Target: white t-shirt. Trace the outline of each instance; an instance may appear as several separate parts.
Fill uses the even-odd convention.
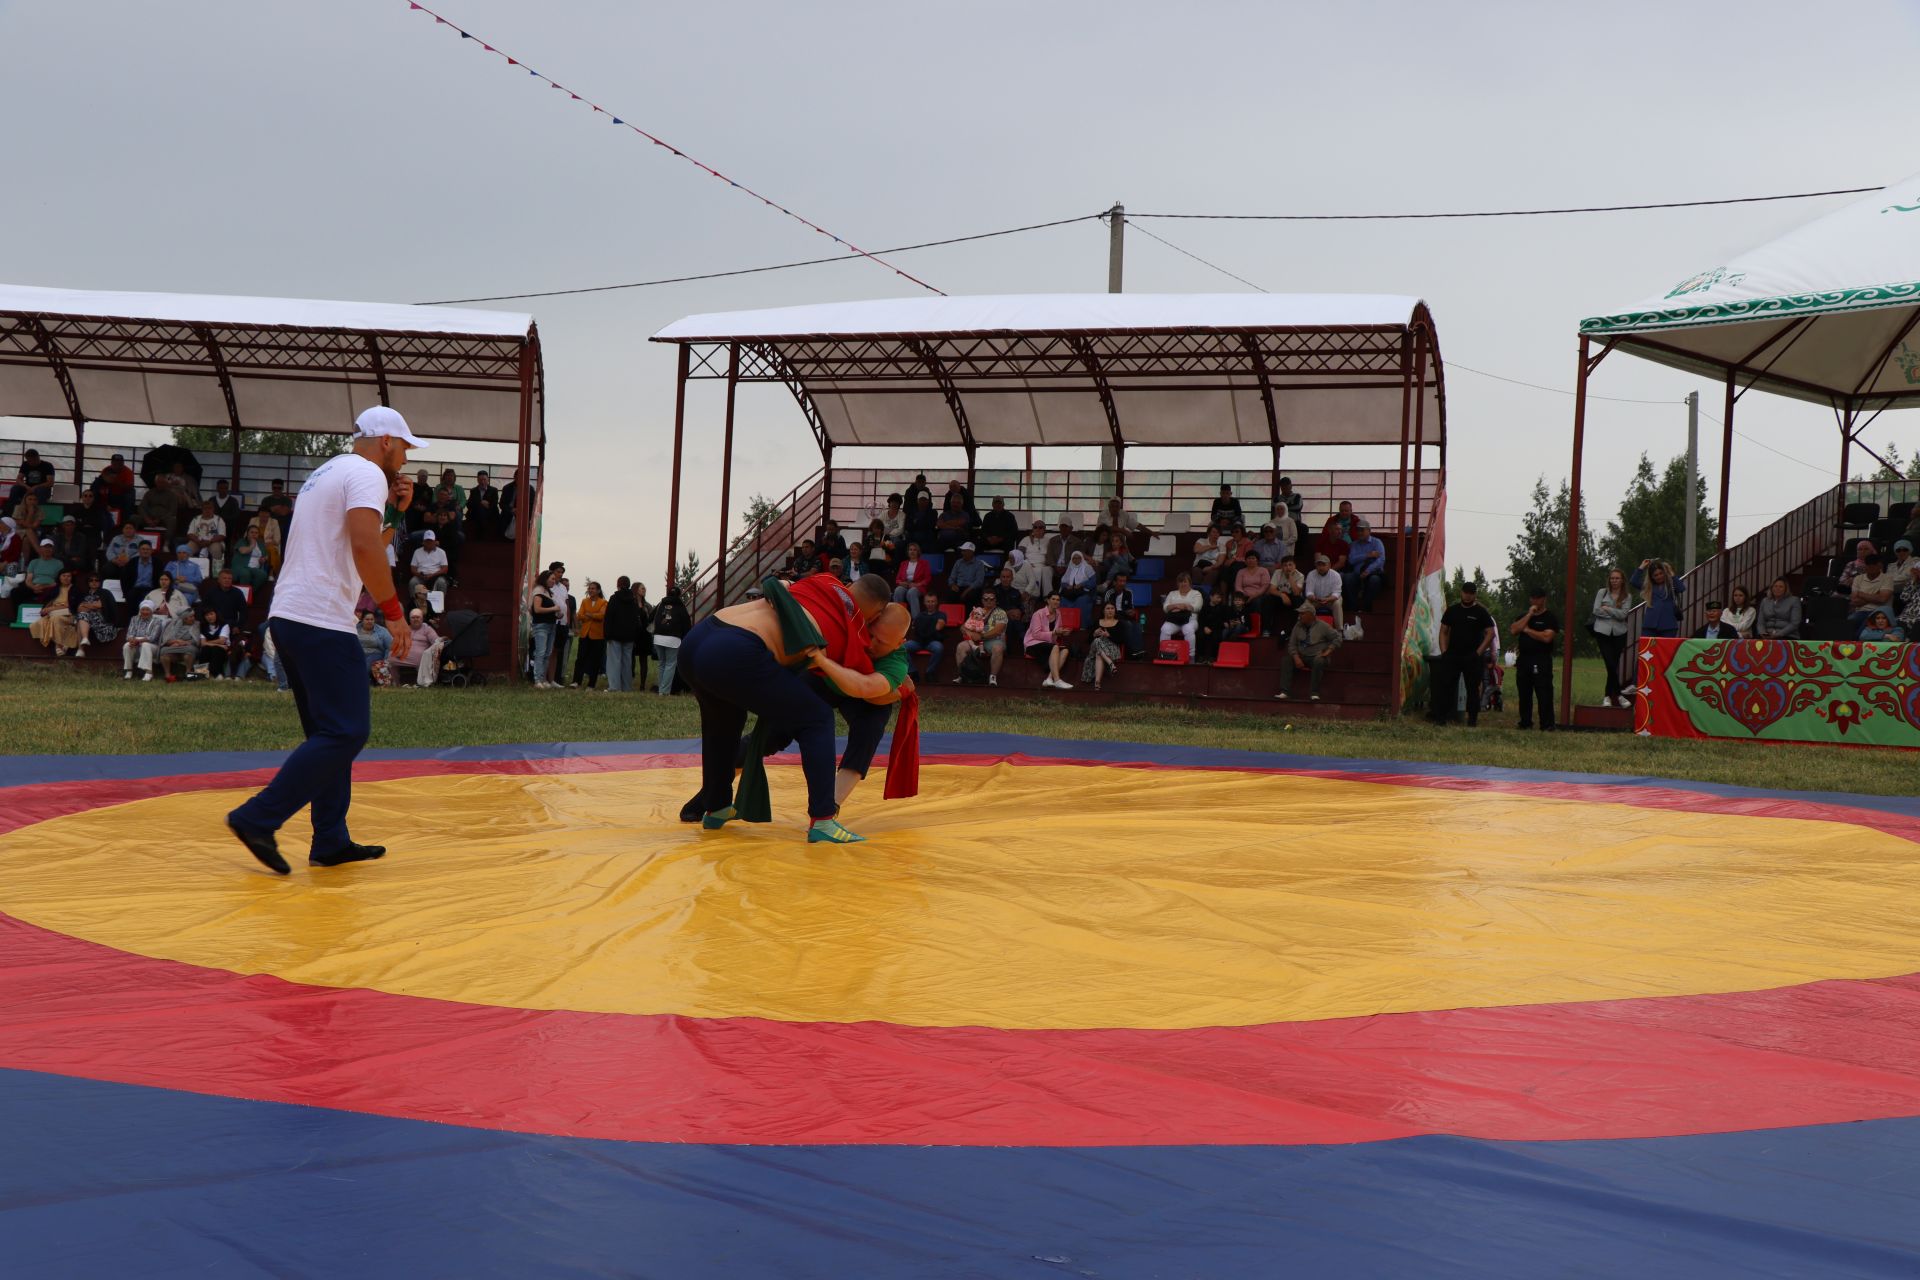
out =
[[[269,615],[348,634],[356,631],[355,608],[363,587],[354,561],[347,526],[347,511],[362,508],[383,512],[389,495],[389,480],[377,464],[352,452],[329,459],[307,477],[298,494],[298,517],[291,527]]]
[[[413,552],[411,559],[411,566],[414,573],[419,576],[437,576],[445,573],[450,563],[445,552],[436,545],[431,548],[423,545]]]
[[[564,584],[554,583],[551,589],[552,597],[558,609],[555,619],[557,626],[568,627],[572,619],[572,600]]]
[[[1310,597],[1324,599],[1341,596],[1343,589],[1343,581],[1338,574],[1330,570],[1324,572],[1317,570],[1305,576],[1305,592]]]

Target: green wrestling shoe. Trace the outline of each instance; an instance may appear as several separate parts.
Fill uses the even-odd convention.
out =
[[[701,817],[701,824],[704,830],[719,830],[738,816],[737,807],[730,805],[720,810],[705,814]]]
[[[847,843],[864,842],[865,838],[853,832],[835,819],[830,818],[813,824],[808,828],[807,839],[808,843],[830,842],[835,843]]]

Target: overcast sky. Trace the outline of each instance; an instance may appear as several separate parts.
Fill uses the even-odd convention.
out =
[[[1915,4],[1754,2],[1213,4],[1077,3],[644,5],[625,0],[446,0],[436,7],[482,37],[858,243],[876,248],[1088,213],[1122,199],[1132,211],[1377,212],[1630,203],[1871,185],[1920,169],[1906,79],[1920,40]],[[0,111],[9,122],[0,279],[49,286],[418,301],[715,271],[827,254],[832,244],[466,44],[400,0],[0,1]],[[1301,223],[1157,222],[1151,228],[1272,291],[1410,293],[1430,301],[1450,370],[1450,560],[1500,570],[1535,475],[1565,475],[1572,400],[1467,373],[1463,366],[1570,389],[1578,319],[1626,305],[1844,202],[1846,198],[1710,209],[1480,221]],[[539,319],[549,383],[547,547],[584,573],[659,578],[664,556],[674,356],[645,337],[682,314],[912,292],[881,267],[853,262],[729,280],[503,305]],[[1595,403],[1590,418],[1588,503],[1602,525],[1642,449],[1662,459],[1683,449],[1687,390],[1718,412],[1716,387],[1619,356],[1600,369],[1595,392],[1670,404]],[[1741,402],[1740,428],[1780,454],[1736,440],[1732,531],[1737,539],[1831,482],[1839,436],[1824,410],[1755,396]],[[900,257],[901,265],[950,293],[1102,291],[1106,231],[1087,223]],[[745,399],[735,494],[782,493],[818,465],[798,410],[769,391]],[[1243,287],[1135,234],[1127,246],[1128,291],[1235,292]],[[689,441],[686,537],[711,559],[718,445],[704,433]],[[1202,465],[1198,455],[1138,450],[1133,466]],[[1916,444],[1909,415],[1892,415],[1872,437]],[[1703,466],[1717,476],[1719,432],[1706,427]],[[985,452],[981,465],[1017,465],[1017,451]]]

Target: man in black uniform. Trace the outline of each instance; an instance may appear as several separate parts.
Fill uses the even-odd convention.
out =
[[[1509,627],[1510,633],[1517,638],[1516,674],[1519,705],[1519,729],[1533,728],[1533,699],[1537,697],[1540,729],[1548,732],[1555,727],[1552,660],[1561,625],[1556,615],[1547,606],[1545,589],[1535,586],[1529,592],[1530,608]]]
[[[1459,601],[1445,610],[1440,623],[1440,652],[1431,663],[1431,704],[1428,718],[1438,724],[1450,723],[1456,718],[1460,682],[1466,680],[1466,710],[1468,727],[1477,727],[1483,670],[1496,633],[1495,621],[1486,608],[1477,601],[1477,583],[1467,582],[1462,584]]]

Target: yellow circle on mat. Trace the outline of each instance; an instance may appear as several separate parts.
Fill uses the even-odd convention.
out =
[[[393,847],[382,863],[309,872],[303,827],[282,833],[297,866],[291,881],[261,874],[220,825],[239,792],[188,792],[51,820],[0,837],[0,909],[37,925],[142,955],[300,982],[525,1008],[1031,1028],[1235,1026],[1432,1009],[1763,989],[1820,979],[1885,977],[1919,970],[1920,851],[1912,842],[1851,824],[1668,811],[1532,797],[1233,772],[1007,765],[925,767],[918,799],[882,802],[877,771],[846,814],[867,844],[805,845],[798,770],[772,769],[777,823],[706,833],[675,820],[697,777],[687,768],[551,776],[439,775],[356,786],[355,836]]]

